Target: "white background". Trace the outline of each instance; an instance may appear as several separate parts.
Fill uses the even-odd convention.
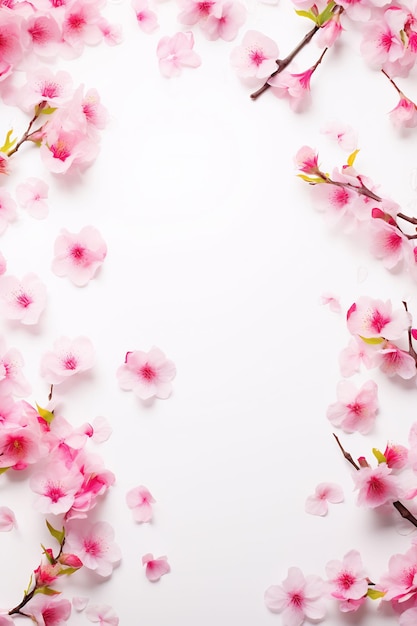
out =
[[[381,183],[381,193],[394,199],[409,213],[416,209],[416,134],[398,135],[386,115],[398,101],[386,78],[364,66],[354,25],[346,22],[341,42],[328,53],[312,80],[313,104],[307,113],[297,114],[269,91],[254,103],[229,64],[230,52],[248,29],[258,29],[276,40],[284,57],[311,27],[285,0],[275,6],[247,1],[248,18],[235,42],[210,41],[194,26],[195,48],[203,60],[200,69],[185,69],[180,78],[166,79],[159,74],[155,50],[160,37],[180,31],[178,4],[165,2],[156,7],[161,28],[151,36],[140,32],[128,0],[105,8],[106,18],[123,25],[123,44],[113,48],[102,45],[85,51],[80,59],[55,64],[57,69],[69,69],[76,83],[97,88],[110,116],[97,161],[82,177],[54,177],[45,170],[35,148],[23,147],[7,180],[2,182],[11,192],[29,176],[39,176],[50,184],[50,215],[40,222],[22,211],[0,240],[0,248],[8,261],[8,272],[20,277],[32,270],[48,285],[48,306],[36,328],[1,322],[7,345],[21,350],[25,360],[24,372],[34,389],[29,401],[45,405],[49,389],[38,373],[40,359],[58,337],[88,335],[96,348],[96,364],[91,372],[54,388],[60,412],[76,426],[103,414],[113,426],[112,438],[101,446],[90,445],[116,475],[116,483],[92,517],[112,522],[124,559],[108,581],[82,571],[65,582],[64,596],[82,595],[113,606],[123,625],[169,626],[266,625],[281,621],[264,606],[263,595],[268,585],[281,583],[291,565],[325,577],[325,564],[354,548],[360,551],[371,580],[385,572],[390,555],[408,549],[411,537],[398,534],[394,520],[357,507],[350,468],[337,449],[325,411],[336,398],[338,355],[349,339],[344,320],[320,304],[320,295],[330,291],[340,297],[344,312],[361,294],[392,301],[396,308],[405,297],[417,316],[415,284],[401,274],[390,274],[355,240],[330,227],[313,207],[308,186],[297,179],[292,157],[304,143],[317,148],[325,171],[342,164],[347,156],[319,131],[328,120],[342,120],[358,130],[360,151],[356,169]],[[27,471],[1,476],[0,503],[15,509],[19,529],[0,535],[3,568],[0,607],[16,606],[40,557],[40,543],[49,541],[43,518],[33,511]],[[372,447],[384,448],[387,440],[407,444],[408,429],[415,419],[416,387],[370,373],[378,383],[381,409],[373,432],[366,437],[341,435],[341,440],[354,457],[371,454]],[[97,277],[83,289],[51,273],[53,244],[62,227],[73,233],[90,224],[98,228],[108,244],[108,255]],[[115,373],[128,350],[148,350],[155,344],[178,366],[172,398],[144,405],[132,393],[119,390]],[[304,513],[305,499],[321,481],[335,481],[344,487],[345,503],[331,506],[327,518],[315,518]],[[156,500],[152,524],[135,524],[125,502],[126,491],[139,484],[147,485]],[[335,610],[328,623],[379,625],[397,623],[390,612],[376,613],[376,605],[346,617]],[[167,556],[173,570],[154,585],[147,581],[140,559],[146,552]],[[23,132],[27,120],[14,109],[1,105],[1,131]],[[312,42],[296,62],[300,71],[314,64],[321,52]],[[88,624],[85,614],[72,613],[70,625]],[[412,81],[399,80],[407,95],[414,97]],[[366,371],[353,379],[358,386],[370,376]]]

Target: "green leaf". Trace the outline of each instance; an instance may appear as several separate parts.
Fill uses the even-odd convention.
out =
[[[333,10],[335,6],[335,2],[331,1],[330,1],[325,8],[317,17],[317,25],[321,27],[322,26],[332,18],[333,14]]]
[[[69,568],[61,569],[58,573],[58,575],[70,575],[78,571],[79,569],[80,568],[67,567]]]
[[[46,108],[42,108],[41,113],[43,114],[50,115],[56,111],[58,109],[55,107],[44,107]]]
[[[9,150],[13,148],[17,141],[17,138],[11,140],[11,136],[13,132],[13,129],[10,129],[6,135],[6,137],[5,142],[1,148],[0,146],[0,152],[2,152],[8,154]]]
[[[385,594],[386,592],[375,590],[377,589],[368,588],[367,594],[366,595],[370,598],[374,600],[382,598]]]
[[[374,448],[373,447],[372,452],[376,458],[379,464],[382,463],[386,463],[387,461],[386,457],[384,455],[381,451],[376,448]]]
[[[6,467],[4,468],[0,468],[0,474],[5,473],[9,468],[10,470],[10,467]]]
[[[314,23],[318,25],[318,17],[311,12],[312,11],[296,10],[296,14],[300,16],[305,17],[312,20]]]
[[[57,590],[51,588],[47,586],[42,586],[44,587],[39,587],[35,590],[34,594],[41,593],[50,596],[55,595],[59,595],[61,592]]]
[[[377,345],[383,342],[384,340],[384,338],[383,337],[371,338],[366,338],[362,336],[359,335],[362,340],[366,343],[370,345]]]
[[[46,524],[50,533],[58,542],[62,547],[65,537],[65,531],[64,527],[61,532],[53,528],[51,524],[46,520]]]
[[[36,407],[39,415],[49,424],[51,423],[54,418],[55,417],[53,412],[50,412],[49,410],[41,408],[36,402]]]

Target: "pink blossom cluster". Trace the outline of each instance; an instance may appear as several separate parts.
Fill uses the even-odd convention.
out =
[[[334,168],[331,176],[324,172],[319,164],[317,151],[308,146],[302,146],[295,155],[295,164],[299,171],[299,177],[310,184],[314,204],[318,210],[324,212],[330,224],[339,227],[346,233],[357,235],[360,239],[365,241],[371,252],[376,258],[380,259],[388,270],[404,270],[417,280],[417,248],[415,234],[410,226],[415,223],[416,219],[403,213],[400,206],[391,199],[382,197],[377,192],[377,186],[366,176],[355,169],[354,164],[358,149],[354,150],[349,156],[346,163],[340,168]],[[407,233],[407,224],[411,232]]]

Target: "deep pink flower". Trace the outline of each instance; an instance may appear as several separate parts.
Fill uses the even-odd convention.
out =
[[[397,375],[402,378],[407,380],[413,378],[417,373],[415,360],[409,353],[397,347],[394,343],[386,341],[381,346],[381,348],[376,351],[374,357],[374,362],[387,376],[391,377]]]
[[[141,351],[134,351],[126,353],[125,363],[117,369],[117,376],[120,387],[125,390],[131,390],[140,398],[145,400],[154,396],[164,399],[168,398],[171,394],[172,390],[172,386],[171,382],[176,374],[176,369],[174,363],[166,358],[164,353],[160,349],[153,347],[148,353]]]
[[[132,511],[134,520],[138,522],[149,522],[152,518],[152,504],[155,500],[147,488],[142,485],[140,485],[127,492],[126,496],[126,501],[128,506]]]
[[[38,592],[26,605],[25,608],[25,614],[30,616],[38,626],[64,626],[66,625],[71,613],[71,603],[66,599],[53,596],[48,596]]]
[[[325,589],[323,581],[317,576],[313,575],[305,577],[302,572],[298,567],[289,567],[287,578],[283,581],[281,585],[272,585],[266,590],[264,598],[267,608],[274,612],[281,613],[282,622],[283,626],[301,626],[305,619],[320,621],[325,618],[326,610],[323,600]]]
[[[94,349],[90,340],[85,337],[79,337],[73,340],[65,337],[62,337],[54,343],[54,350],[45,353],[42,358],[41,363],[41,376],[46,379],[49,384],[57,384],[61,383],[68,378],[78,373],[86,371],[92,367],[94,360]]]
[[[159,64],[159,68],[162,75],[168,78],[179,76],[183,67],[190,67],[195,68],[201,65],[201,57],[193,50],[194,44],[194,37],[191,31],[179,32],[172,37],[167,36],[162,38],[159,42],[157,48],[157,55]]]
[[[400,100],[394,109],[390,112],[389,116],[391,121],[395,127],[400,128],[413,128],[417,126],[417,108],[414,102],[409,99],[403,94],[401,94]]]
[[[318,156],[317,152],[310,147],[305,145],[300,148],[297,152],[294,159],[296,167],[302,172],[308,174],[313,175],[317,175],[319,172],[318,160]]]
[[[170,572],[170,566],[167,560],[167,556],[161,556],[155,559],[151,553],[146,553],[142,558],[142,564],[146,565],[145,572],[146,576],[150,582],[154,582],[158,581],[162,576]]]
[[[335,503],[341,503],[344,499],[342,488],[338,484],[327,482],[320,483],[316,486],[315,493],[311,495],[306,499],[305,508],[306,512],[313,515],[323,516],[327,514],[328,510],[328,502]]]
[[[84,286],[92,279],[105,259],[107,252],[107,246],[98,230],[92,226],[86,226],[78,233],[71,233],[62,228],[61,233],[55,241],[54,250],[54,258],[52,264],[52,271],[58,276],[67,276],[76,286]]]
[[[375,338],[384,337],[385,339],[394,340],[399,339],[407,330],[411,324],[411,318],[409,313],[403,309],[392,311],[392,305],[390,301],[383,302],[366,296],[362,296],[349,309],[347,315],[347,326],[352,335],[358,335],[365,338]]]
[[[20,280],[14,276],[6,275],[0,276],[0,307],[4,315],[8,319],[17,320],[26,325],[33,325],[37,323],[46,305],[47,294],[45,285],[35,274],[29,273]]]

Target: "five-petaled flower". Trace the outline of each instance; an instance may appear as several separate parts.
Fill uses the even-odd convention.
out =
[[[176,369],[174,363],[170,360],[166,358],[164,353],[158,347],[153,347],[149,352],[137,351],[127,352],[124,364],[117,369],[117,376],[120,387],[125,390],[132,390],[141,400],[146,400],[154,396],[158,398],[165,399],[171,395],[172,390],[172,386],[171,382],[176,374]]]

